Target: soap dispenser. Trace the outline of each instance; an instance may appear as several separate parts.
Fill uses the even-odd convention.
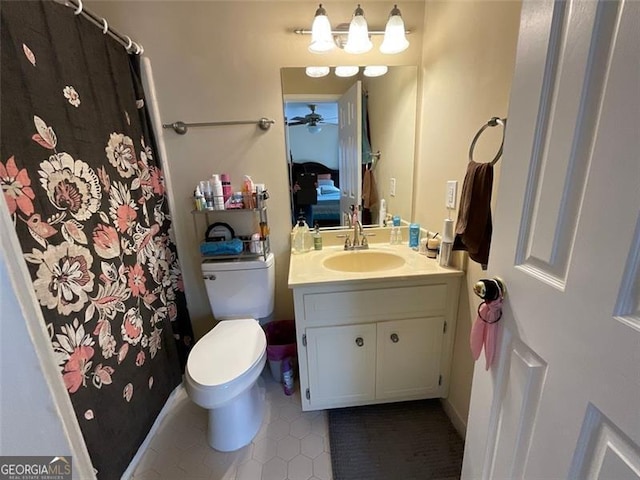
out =
[[[316,222],[315,224],[313,238],[313,244],[314,250],[322,250],[322,236],[320,233],[319,228],[319,224]]]
[[[303,216],[298,218],[298,222],[293,229],[292,234],[292,253],[296,254],[305,253],[311,249],[311,244],[310,233],[309,228]]]

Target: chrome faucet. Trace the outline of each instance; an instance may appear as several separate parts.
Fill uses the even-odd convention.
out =
[[[348,234],[344,235],[338,235],[338,237],[345,238],[344,250],[355,250],[368,249],[369,247],[368,242],[366,237],[374,234],[365,234],[362,225],[358,218],[358,207],[353,204],[350,208],[351,212],[350,216],[345,214],[349,219],[348,226],[349,228],[353,227],[353,241],[350,239]]]
[[[363,246],[362,241],[366,242],[366,238],[363,234],[362,226],[360,222],[354,214],[353,229],[353,247],[355,248]],[[369,245],[365,243],[366,247]],[[362,240],[359,240],[361,236]]]

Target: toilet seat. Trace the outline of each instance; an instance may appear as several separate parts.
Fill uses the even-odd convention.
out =
[[[233,381],[240,377],[262,360],[266,353],[266,337],[260,325],[254,318],[244,319],[225,320],[220,322],[208,333],[196,343],[189,355],[186,368],[192,380],[203,387],[213,387],[223,385]]]

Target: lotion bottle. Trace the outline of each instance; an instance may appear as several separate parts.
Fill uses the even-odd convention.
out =
[[[213,174],[211,178],[211,182],[213,194],[214,206],[214,210],[225,210],[223,195],[223,190],[222,183],[218,174]]]

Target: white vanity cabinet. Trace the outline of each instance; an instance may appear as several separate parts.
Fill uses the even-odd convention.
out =
[[[410,280],[404,279],[342,282],[294,287],[294,298],[303,411],[446,396],[459,293],[460,273],[454,272],[450,275],[432,275]]]

